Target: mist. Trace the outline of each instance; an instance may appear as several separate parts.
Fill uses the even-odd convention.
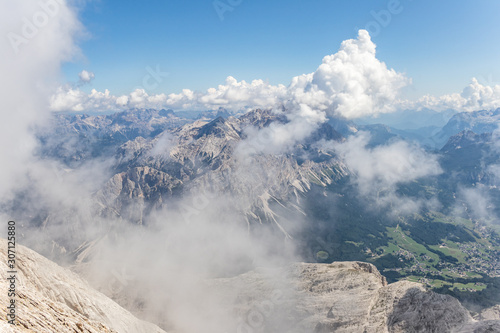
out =
[[[328,198],[327,191],[336,180],[343,179],[356,190],[357,199],[393,218],[442,207],[437,196],[405,195],[399,190],[423,179],[434,179],[444,173],[437,154],[408,141],[394,140],[375,147],[370,146],[370,134],[360,131],[349,136],[333,139],[304,144],[331,119],[343,121],[393,112],[400,106],[399,92],[412,81],[376,57],[376,46],[366,30],[359,30],[356,38],[344,41],[336,52],[325,57],[314,72],[293,77],[288,86],[270,84],[263,80],[241,81],[229,76],[225,83],[201,93],[185,89],[179,93],[152,95],[140,88],[127,95],[115,96],[109,91],[85,93],[79,88],[91,84],[96,75],[84,69],[73,84],[61,84],[61,65],[82,56],[77,45],[86,32],[78,18],[76,3],[62,0],[40,1],[28,0],[20,2],[2,2],[0,6],[0,34],[8,37],[0,40],[0,96],[2,115],[0,130],[2,164],[0,168],[0,217],[18,222],[21,243],[79,274],[94,287],[141,318],[157,324],[169,332],[265,332],[264,327],[288,327],[282,332],[299,332],[288,324],[297,289],[290,277],[293,264],[305,260],[302,245],[314,217],[306,214],[305,193],[314,186],[331,213],[341,209],[340,193]],[[242,127],[232,118],[206,123],[201,120],[171,129],[165,129],[149,138],[138,136],[118,146],[121,154],[82,155],[76,160],[65,160],[63,154],[103,143],[103,138],[73,136],[66,132],[51,138],[58,128],[54,119],[60,111],[111,111],[146,107],[202,110],[227,107],[250,118]],[[456,104],[458,108],[472,109],[486,100],[488,106],[498,105],[498,88],[487,88],[474,81],[461,95],[418,101],[443,108]],[[489,218],[494,205],[486,188],[459,188],[458,198],[470,206],[473,219]],[[198,132],[205,125],[219,126],[229,133],[208,139]],[[257,284],[267,292],[266,299],[255,296],[254,285],[238,282],[237,278]],[[488,167],[497,184],[500,178],[499,163]],[[158,190],[161,182],[168,183],[168,189]],[[498,132],[493,133],[498,150]],[[316,165],[303,161],[314,158]],[[89,120],[85,125],[98,127]],[[284,296],[289,304],[279,302]],[[170,171],[178,173],[175,180]]]
[[[2,218],[17,221],[22,244],[30,247],[61,264],[68,265],[90,281],[92,285],[142,317],[177,332],[219,332],[236,329],[243,324],[235,313],[229,312],[239,291],[216,290],[209,285],[209,280],[231,277],[259,267],[280,267],[298,260],[290,237],[280,232],[278,220],[270,230],[251,230],[248,222],[240,212],[254,201],[256,195],[263,195],[254,188],[259,180],[252,180],[248,168],[235,175],[236,179],[244,179],[252,198],[245,194],[229,197],[224,192],[200,194],[197,188],[162,208],[142,217],[148,224],[138,225],[116,214],[101,214],[102,208],[96,198],[100,190],[113,176],[112,170],[118,162],[113,155],[69,166],[56,159],[39,154],[37,131],[51,132],[51,112],[49,96],[58,86],[61,64],[80,54],[75,42],[85,32],[77,17],[77,10],[67,1],[46,1],[43,8],[38,1],[2,2],[1,17],[1,35],[14,36],[10,39],[2,38],[0,49],[2,53],[0,86],[2,106],[1,138],[3,142],[0,153],[3,159],[0,172]],[[150,155],[168,159],[172,145],[170,134],[166,133],[159,136]],[[94,77],[93,73],[81,72],[78,86],[88,83]],[[63,143],[69,152],[80,143],[76,140]],[[290,218],[286,224],[301,224]]]

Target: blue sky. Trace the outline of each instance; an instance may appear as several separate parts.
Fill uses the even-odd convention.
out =
[[[80,44],[84,56],[63,67],[66,81],[76,81],[79,72],[84,69],[94,72],[97,78],[85,89],[109,90],[114,94],[125,94],[140,86],[149,66],[170,73],[152,93],[164,93],[178,92],[183,88],[202,91],[222,83],[229,74],[239,80],[265,79],[272,84],[288,84],[293,76],[313,72],[318,66],[325,55],[335,53],[343,40],[357,37],[357,29],[368,28],[377,47],[377,57],[389,66],[413,79],[413,85],[403,91],[409,97],[418,97],[427,93],[437,95],[461,91],[474,76],[485,83],[496,84],[500,82],[500,2],[494,0],[460,1],[403,0],[367,1],[313,0],[264,1],[260,0],[220,0],[232,9],[224,12],[222,21],[211,0],[182,1],[178,0],[150,0],[136,1],[95,0],[87,2],[79,14],[89,34]],[[397,11],[387,20],[378,23],[373,14],[388,10],[392,5]]]

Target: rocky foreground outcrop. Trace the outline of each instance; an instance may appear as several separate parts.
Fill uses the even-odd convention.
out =
[[[453,297],[429,292],[421,284],[405,281],[389,284],[373,265],[360,262],[336,262],[331,264],[313,264],[299,263],[280,269],[258,269],[233,277],[208,280],[204,283],[211,292],[227,295],[226,301],[217,303],[217,313],[225,314],[219,318],[230,319],[231,324],[222,326],[237,332],[308,333],[359,333],[406,333],[411,332],[434,333],[500,332],[500,321],[493,315],[482,321],[474,320],[467,310]],[[0,332],[76,332],[165,333],[155,325],[140,320],[111,300],[91,287],[77,275],[22,246],[17,246],[16,314],[18,319],[15,327],[6,323],[9,282],[3,277],[8,277],[7,243],[3,238],[0,242],[0,270],[2,274],[0,300]],[[199,333],[178,329],[175,333]],[[175,326],[176,318],[166,318]]]
[[[235,306],[235,315],[241,319],[238,328],[241,332],[258,332],[331,333],[400,333],[419,332],[423,333],[468,332],[500,332],[500,320],[475,321],[464,307],[453,297],[428,291],[420,284],[406,281],[389,284],[372,264],[357,262],[337,262],[332,264],[296,264],[287,269],[288,283],[275,282],[276,272],[256,271],[244,274],[233,278],[216,280],[214,287],[228,289],[233,288],[239,292]]]
[[[76,274],[66,269],[61,267],[26,247],[18,245],[16,249],[17,279],[15,284],[16,296],[16,325],[12,326],[6,322],[7,314],[7,306],[10,301],[7,293],[10,283],[6,278],[12,274],[7,272],[11,270],[7,265],[7,243],[6,239],[0,239],[0,270],[2,279],[0,281],[0,332],[32,332],[43,333],[66,332],[86,332],[97,333],[108,332],[131,333],[166,333],[155,325],[137,319],[129,312],[104,295],[92,288]]]

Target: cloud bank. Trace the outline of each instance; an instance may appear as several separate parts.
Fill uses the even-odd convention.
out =
[[[249,83],[243,80],[239,81],[229,75],[224,84],[220,85],[216,88],[211,88],[204,92],[196,92],[189,89],[184,89],[179,93],[163,94],[150,94],[143,88],[138,88],[127,95],[117,96],[112,95],[108,89],[101,93],[93,88],[89,94],[77,88],[71,87],[59,87],[50,99],[50,103],[52,111],[73,111],[78,112],[83,111],[98,112],[124,110],[132,108],[150,108],[184,110],[209,110],[224,107],[234,110],[240,110],[249,108],[274,106],[286,96],[286,87],[282,85],[274,86],[262,80],[254,80]]]
[[[60,87],[51,99],[51,106],[53,111],[107,111],[139,107],[150,108],[164,108],[196,110],[216,109],[220,107],[236,110],[259,107],[270,108],[283,104],[295,105],[299,110],[305,106],[318,112],[325,112],[329,115],[337,115],[348,118],[355,118],[367,115],[393,111],[393,105],[399,90],[411,81],[402,74],[387,68],[386,64],[376,58],[376,47],[366,30],[360,30],[357,39],[344,40],[337,53],[324,57],[322,63],[315,72],[294,77],[288,87],[281,85],[272,85],[262,80],[255,80],[251,82],[239,81],[229,75],[225,83],[215,88],[211,88],[204,92],[197,92],[187,89],[179,93],[150,95],[145,89],[137,89],[128,95],[118,96],[111,95],[109,91],[100,92],[93,90],[88,94],[80,90],[69,87]]]
[[[478,82],[477,78],[472,78],[471,83],[460,93],[449,94],[437,97],[428,95],[423,97],[416,101],[406,101],[402,102],[399,108],[406,109],[415,109],[417,110],[425,108],[436,111],[455,110],[462,112],[471,112],[481,110],[488,110],[495,109],[500,107],[500,85],[490,86],[484,85]]]
[[[233,76],[228,76],[225,83],[202,92],[185,89],[178,93],[151,94],[144,88],[139,88],[126,95],[115,96],[109,90],[99,91],[94,89],[87,93],[74,86],[60,86],[50,99],[51,111],[97,112],[118,111],[133,108],[170,108],[176,110],[211,110],[221,107],[235,111],[247,110],[251,108],[271,108],[290,103],[299,105],[303,104],[316,111],[326,112],[328,116],[338,116],[351,119],[392,112],[398,110],[417,110],[426,109],[438,111],[451,110],[465,112],[500,108],[500,85],[489,86],[481,84],[476,78],[472,78],[471,83],[460,92],[438,96],[426,95],[417,100],[397,99],[400,89],[411,83],[411,79],[393,69],[387,68],[386,64],[376,58],[376,47],[366,30],[360,30],[357,38],[344,41],[336,53],[324,57],[321,64],[315,72],[294,77],[288,86],[271,84],[259,79],[249,82],[236,80]],[[94,77],[94,73],[83,70],[79,75],[81,83],[90,83]]]

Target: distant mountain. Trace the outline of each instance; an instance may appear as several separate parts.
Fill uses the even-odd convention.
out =
[[[430,110],[414,111],[408,110],[379,115],[378,117],[363,118],[356,121],[356,123],[349,126],[350,131],[342,134],[349,135],[359,130],[365,130],[372,134],[372,145],[383,144],[395,138],[416,142],[432,149],[440,149],[445,145],[449,138],[463,131],[471,131],[479,134],[486,133],[490,133],[497,129],[500,123],[500,109],[495,110],[485,110],[473,112],[464,112],[458,113],[452,110],[438,112]]]
[[[51,123],[46,127],[37,129],[37,135],[42,144],[38,152],[41,157],[48,157],[57,159],[70,166],[75,166],[84,161],[93,158],[113,154],[115,147],[138,137],[149,138],[153,137],[167,129],[177,127],[187,123],[189,119],[177,117],[172,110],[136,109],[105,115],[63,114],[55,114]]]
[[[440,131],[433,135],[431,139],[435,142],[438,147],[442,147],[447,142],[449,138],[463,131],[471,131],[478,134],[486,133],[490,133],[499,128],[500,120],[500,108],[495,110],[485,110],[473,112],[464,112],[454,115]]]
[[[218,110],[202,112],[198,115],[197,119],[211,120],[215,119],[219,117],[226,118],[228,118],[234,114],[231,113],[227,110],[221,107],[220,106]]]
[[[436,132],[440,130],[440,127],[424,127],[416,129],[408,129],[404,130],[388,126],[388,125],[380,123],[370,124],[357,124],[336,119],[335,121],[330,120],[328,124],[333,124],[342,130],[342,134],[347,137],[355,134],[360,131],[368,132],[370,136],[369,146],[373,147],[387,144],[395,140],[401,140],[418,143],[425,147],[436,148],[436,143],[431,138]]]
[[[492,133],[485,133],[477,134],[469,130],[465,130],[450,137],[448,141],[440,151],[442,155],[441,164],[446,170],[448,175],[453,174],[456,182],[463,184],[472,185],[478,183],[490,185],[492,180],[491,176],[488,172],[488,166],[495,164],[500,162],[500,152],[495,149]]]
[[[134,216],[145,216],[154,208],[161,208],[175,192],[176,196],[188,193],[207,190],[229,194],[250,194],[253,198],[250,207],[236,207],[251,220],[261,221],[262,219],[273,222],[275,213],[269,211],[268,202],[281,202],[295,210],[290,203],[296,200],[311,187],[313,183],[328,184],[345,176],[347,172],[345,165],[335,156],[325,154],[311,145],[321,139],[341,141],[343,137],[328,124],[324,124],[291,154],[276,155],[257,155],[252,158],[253,166],[248,166],[249,170],[245,171],[238,165],[235,150],[245,135],[244,129],[249,126],[264,127],[275,121],[287,121],[283,118],[267,110],[256,110],[237,118],[231,117],[227,119],[219,117],[209,122],[200,120],[169,131],[170,141],[169,148],[159,152],[155,150],[163,134],[149,140],[138,138],[133,141],[123,145],[117,150],[117,170],[124,170],[113,177],[96,196],[103,209],[102,214],[118,214],[126,218]],[[257,191],[251,177],[262,180]],[[245,172],[253,172],[247,177],[238,176]],[[143,224],[142,218],[134,217],[133,220]],[[124,212],[120,207],[135,207]],[[306,161],[303,156],[309,156]],[[130,205],[137,201],[137,205]]]
[[[485,110],[473,112],[464,112],[457,114],[451,118],[447,124],[443,127],[443,131],[449,133],[457,132],[456,133],[466,130],[469,130],[479,134],[484,133],[492,132],[497,129],[500,123],[500,108],[495,110]]]
[[[359,123],[339,118],[331,118],[328,122],[329,125],[345,137],[348,137],[362,131],[368,132],[370,135],[369,147],[373,147],[386,144],[393,140],[397,139],[402,140],[415,141],[419,142],[423,140],[419,134],[413,133],[410,131],[398,129],[391,127],[386,124],[376,122],[372,123],[361,121]]]
[[[241,152],[242,144],[252,144],[256,130],[288,122],[286,113],[265,109],[256,109],[239,116],[229,116],[221,110],[196,120],[183,118],[169,111],[135,110],[107,116],[56,115],[54,123],[55,134],[42,133],[39,154],[56,159],[71,168],[104,156],[108,157],[110,176],[93,192],[88,204],[91,211],[82,219],[70,209],[53,214],[42,202],[35,207],[28,203],[36,200],[27,189],[11,205],[12,209],[35,230],[56,226],[64,237],[38,240],[36,249],[59,260],[63,258],[71,262],[91,262],[98,254],[95,237],[73,232],[83,224],[99,225],[111,235],[128,223],[148,228],[154,214],[164,209],[175,212],[183,198],[205,193],[213,193],[227,201],[235,220],[245,223],[249,234],[269,233],[279,235],[284,241],[276,246],[281,249],[288,240],[298,244],[298,252],[305,261],[327,263],[335,261],[363,261],[373,263],[390,282],[408,279],[421,282],[443,293],[450,293],[462,300],[474,299],[478,308],[491,307],[500,302],[496,289],[500,287],[500,236],[484,220],[469,214],[470,209],[460,195],[460,190],[477,188],[491,196],[491,203],[500,202],[500,196],[487,168],[499,162],[498,151],[492,150],[493,140],[491,133],[478,134],[468,131],[456,133],[446,140],[438,154],[444,172],[440,175],[394,185],[394,189],[380,188],[369,201],[357,190],[356,177],[342,158],[320,144],[327,141],[339,144],[358,131],[369,131],[372,136],[371,147],[402,139],[419,141],[419,130],[400,130],[381,124],[358,125],[344,119],[332,119],[285,153],[275,154],[261,154],[258,149],[266,148],[266,137],[254,147]],[[388,190],[416,207],[424,200],[432,205],[423,205],[410,215],[399,213],[398,201],[385,203],[381,209],[378,203]],[[476,127],[495,123],[486,119],[496,113],[467,114]],[[318,332],[326,332],[333,327],[325,321],[325,326],[318,326]],[[294,218],[302,221],[299,233],[294,223]],[[114,221],[110,227],[102,221]]]
[[[356,120],[357,124],[365,125],[382,124],[399,130],[412,131],[427,127],[435,127],[442,128],[457,112],[453,110],[448,110],[439,112],[427,109],[420,110],[422,111],[408,110],[397,111],[392,113],[381,114],[374,117],[367,117]]]

